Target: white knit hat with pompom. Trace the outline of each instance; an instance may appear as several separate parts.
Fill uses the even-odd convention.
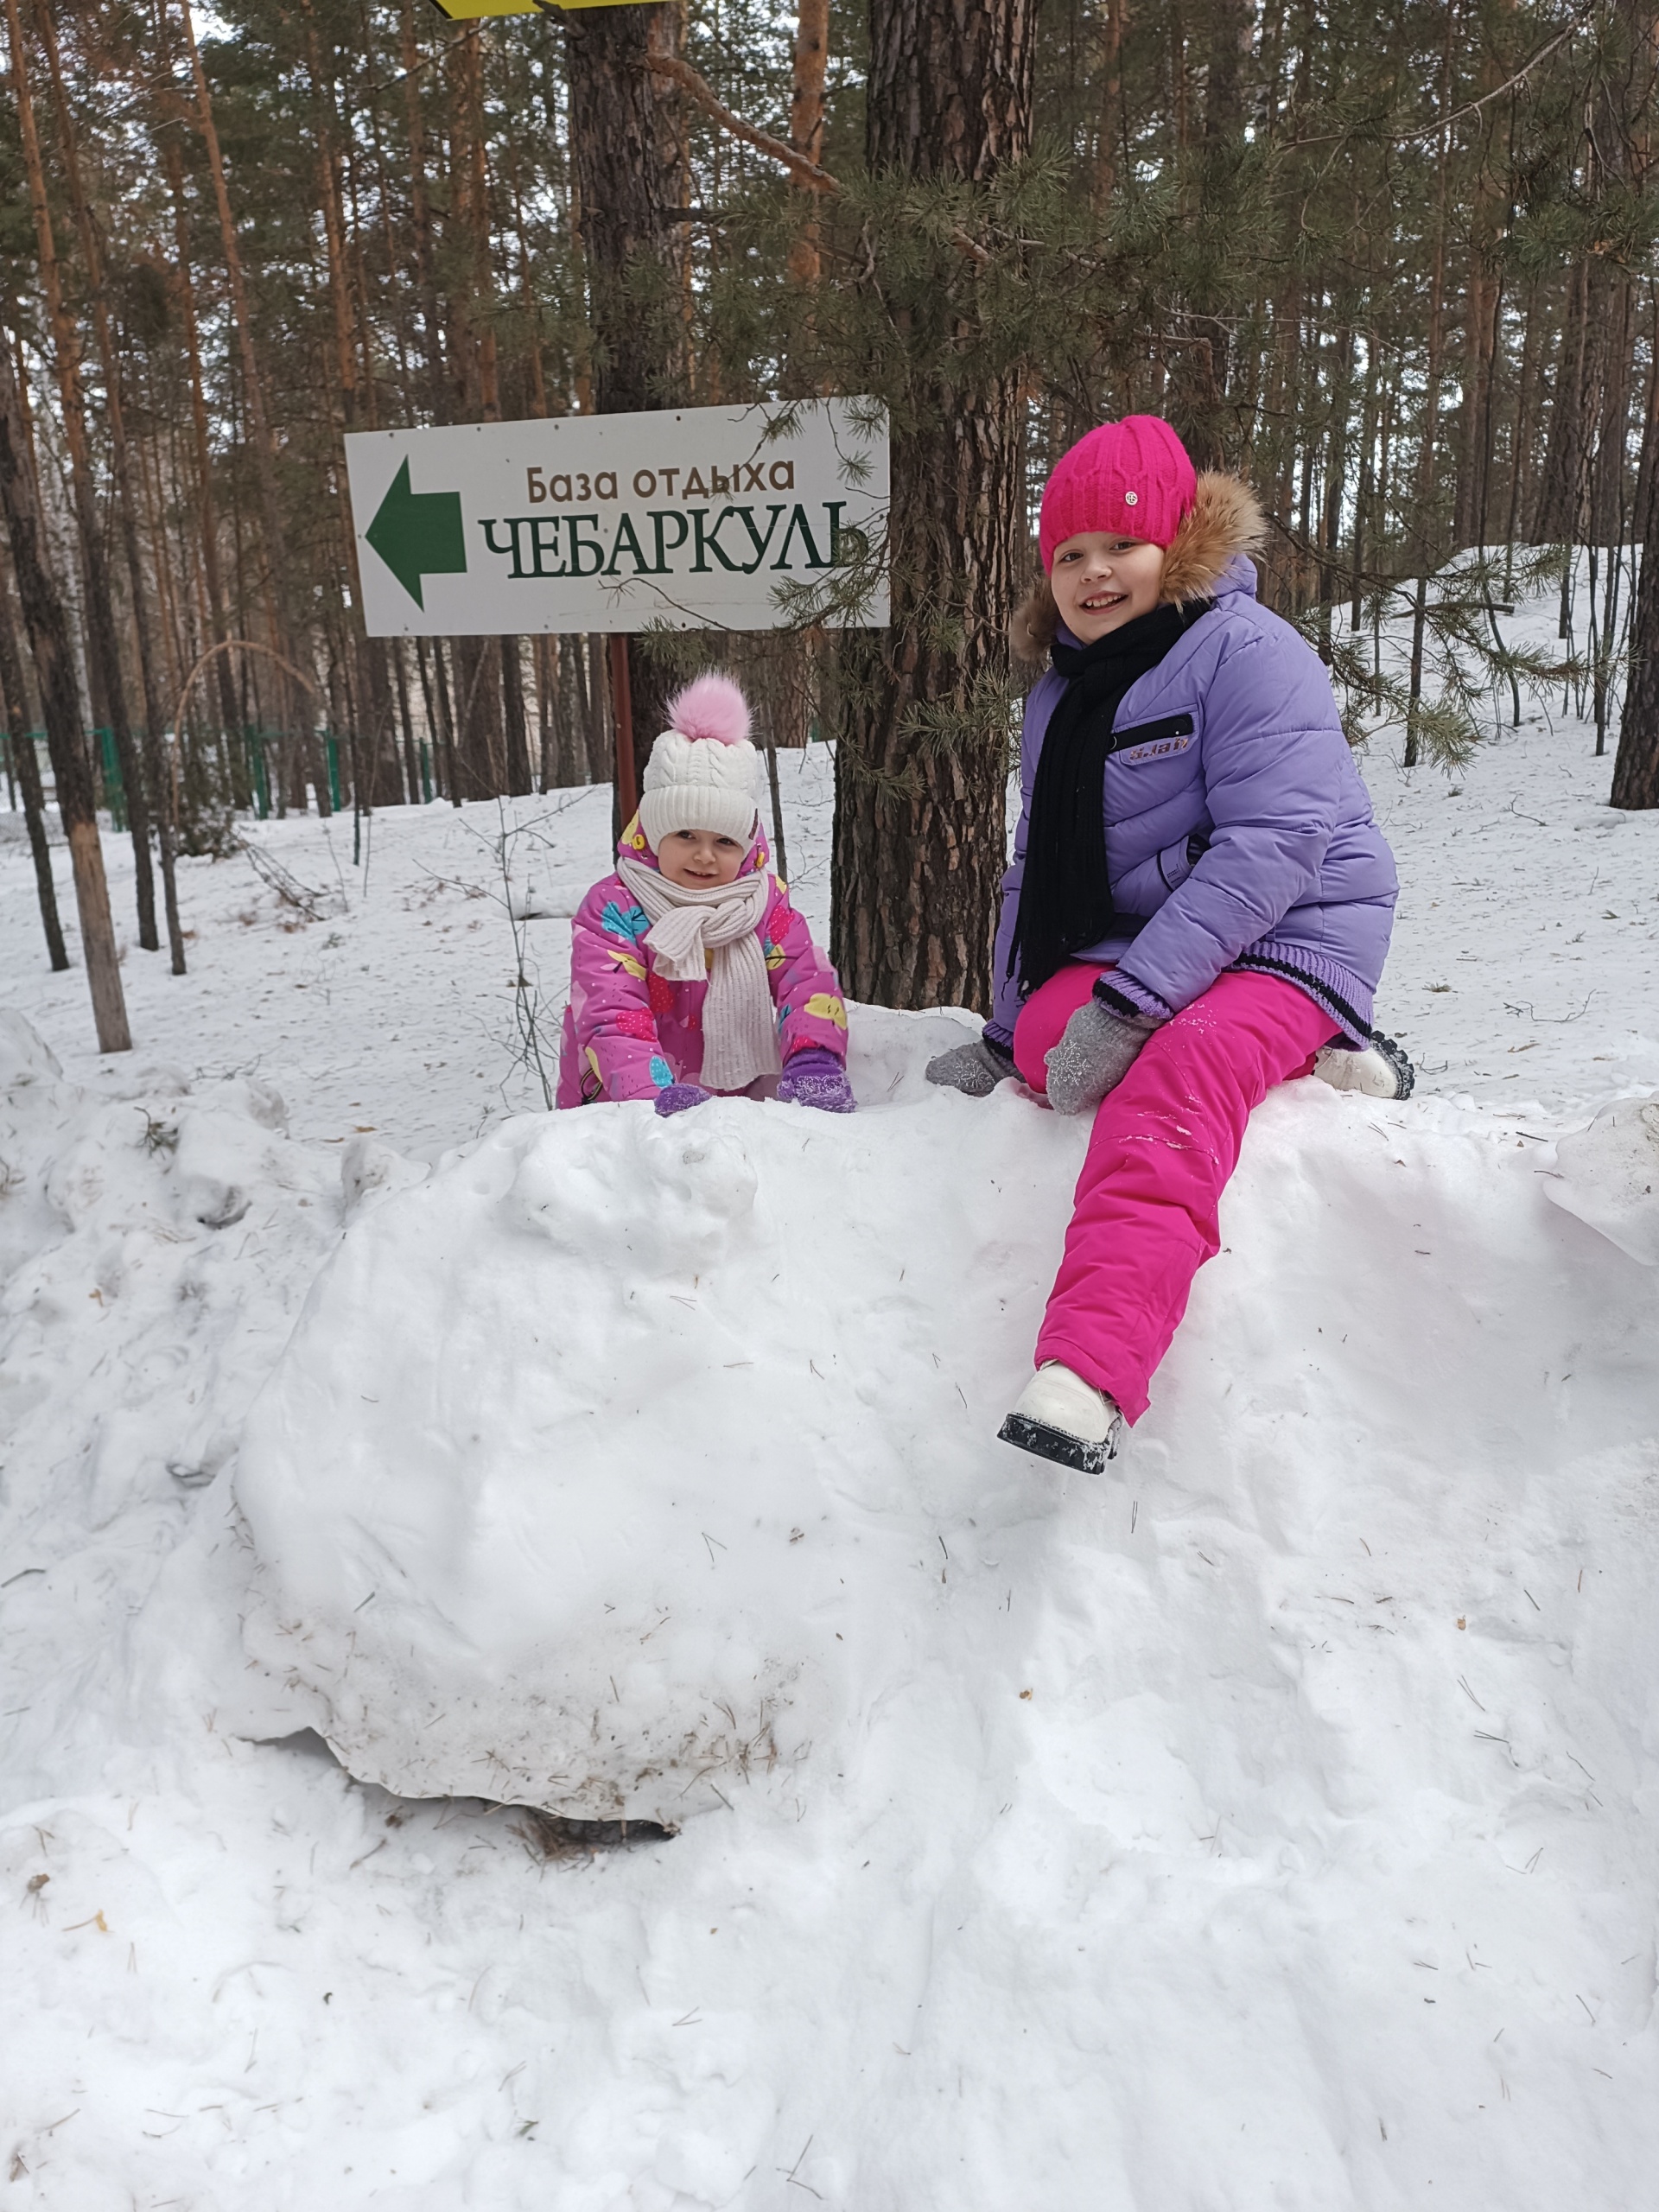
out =
[[[657,852],[665,836],[682,830],[702,830],[732,837],[747,846],[755,831],[758,753],[748,739],[750,712],[739,687],[727,677],[710,673],[695,680],[671,700],[668,709],[669,727],[657,737],[644,773],[639,823],[650,847]]]

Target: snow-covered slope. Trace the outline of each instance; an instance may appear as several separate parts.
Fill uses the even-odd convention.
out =
[[[36,1571],[3,1593],[14,1726],[0,1869],[13,1897],[2,2104],[25,2203],[542,2208],[863,2206],[1417,2206],[1433,2196],[1514,2207],[1638,2202],[1659,2142],[1652,2101],[1659,1436],[1652,1368],[1659,1277],[1545,1198],[1551,1147],[1491,1111],[1433,1101],[1384,1109],[1302,1084],[1263,1109],[1155,1408],[1106,1482],[1065,1484],[992,1440],[1033,1325],[1083,1135],[1007,1091],[983,1105],[926,1093],[918,1072],[940,1020],[865,1020],[867,1114],[849,1123],[740,1103],[671,1126],[640,1112],[512,1122],[409,1191],[359,1151],[339,1194],[275,1128],[269,1096],[125,1103],[130,1140],[31,1056],[1,1144],[32,1195],[7,1294],[9,1554]],[[476,1803],[400,1803],[276,1736],[310,1718],[410,1787],[512,1794],[461,1756],[499,1731],[447,1728],[440,1691],[511,1730],[545,1655],[618,1677],[599,1722],[602,1764],[632,1729],[743,1700],[748,1654],[776,1662],[778,1764],[723,1760],[676,1840],[608,1859],[537,1866],[508,1817]],[[244,1495],[269,1560],[257,1637],[288,1625],[289,1681],[246,1667],[234,1640],[251,1565],[227,1497],[236,1462],[194,1496],[272,1354],[275,1316],[346,1219],[352,1216],[246,1431]],[[54,1385],[53,1349],[86,1377],[78,1401]]]

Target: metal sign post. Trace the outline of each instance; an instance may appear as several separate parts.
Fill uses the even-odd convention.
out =
[[[639,804],[634,750],[627,641],[626,633],[613,633],[607,640],[614,731],[616,794],[619,830],[632,820]]]

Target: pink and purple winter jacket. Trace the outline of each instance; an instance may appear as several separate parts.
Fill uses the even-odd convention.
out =
[[[700,1016],[707,983],[671,982],[657,973],[645,938],[651,923],[618,875],[613,873],[588,891],[574,918],[570,995],[563,1020],[556,1104],[563,1109],[601,1100],[652,1100],[672,1084],[698,1082],[704,1052]],[[806,923],[791,903],[783,880],[774,877],[760,930],[777,1018],[779,1057],[784,1063],[809,1047],[830,1051],[844,1064],[848,1038],[846,1010],[836,972],[814,944]],[[618,849],[652,868],[658,865],[635,819],[625,830]],[[759,830],[741,872],[755,873],[769,869],[769,850]]]
[[[1115,748],[1105,762],[1103,793],[1110,883],[1118,914],[1145,918],[1073,957],[1117,963],[1113,985],[1160,1020],[1187,1007],[1230,968],[1277,976],[1301,988],[1353,1043],[1366,1041],[1399,888],[1394,862],[1346,743],[1325,666],[1290,626],[1256,603],[1254,565],[1236,555],[1211,588],[1215,603],[1125,695],[1115,717]],[[1023,999],[1019,977],[1007,972],[1025,866],[1027,822],[1044,734],[1065,681],[1051,668],[1031,690],[1021,737],[1023,808],[1004,889],[995,964],[996,1001],[988,1034],[1007,1046]]]

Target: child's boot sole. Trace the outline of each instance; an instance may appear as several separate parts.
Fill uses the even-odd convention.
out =
[[[1103,1473],[1115,1455],[1115,1439],[1096,1440],[1077,1437],[1017,1412],[1008,1414],[998,1432],[999,1440],[1033,1455],[1090,1474]]]

